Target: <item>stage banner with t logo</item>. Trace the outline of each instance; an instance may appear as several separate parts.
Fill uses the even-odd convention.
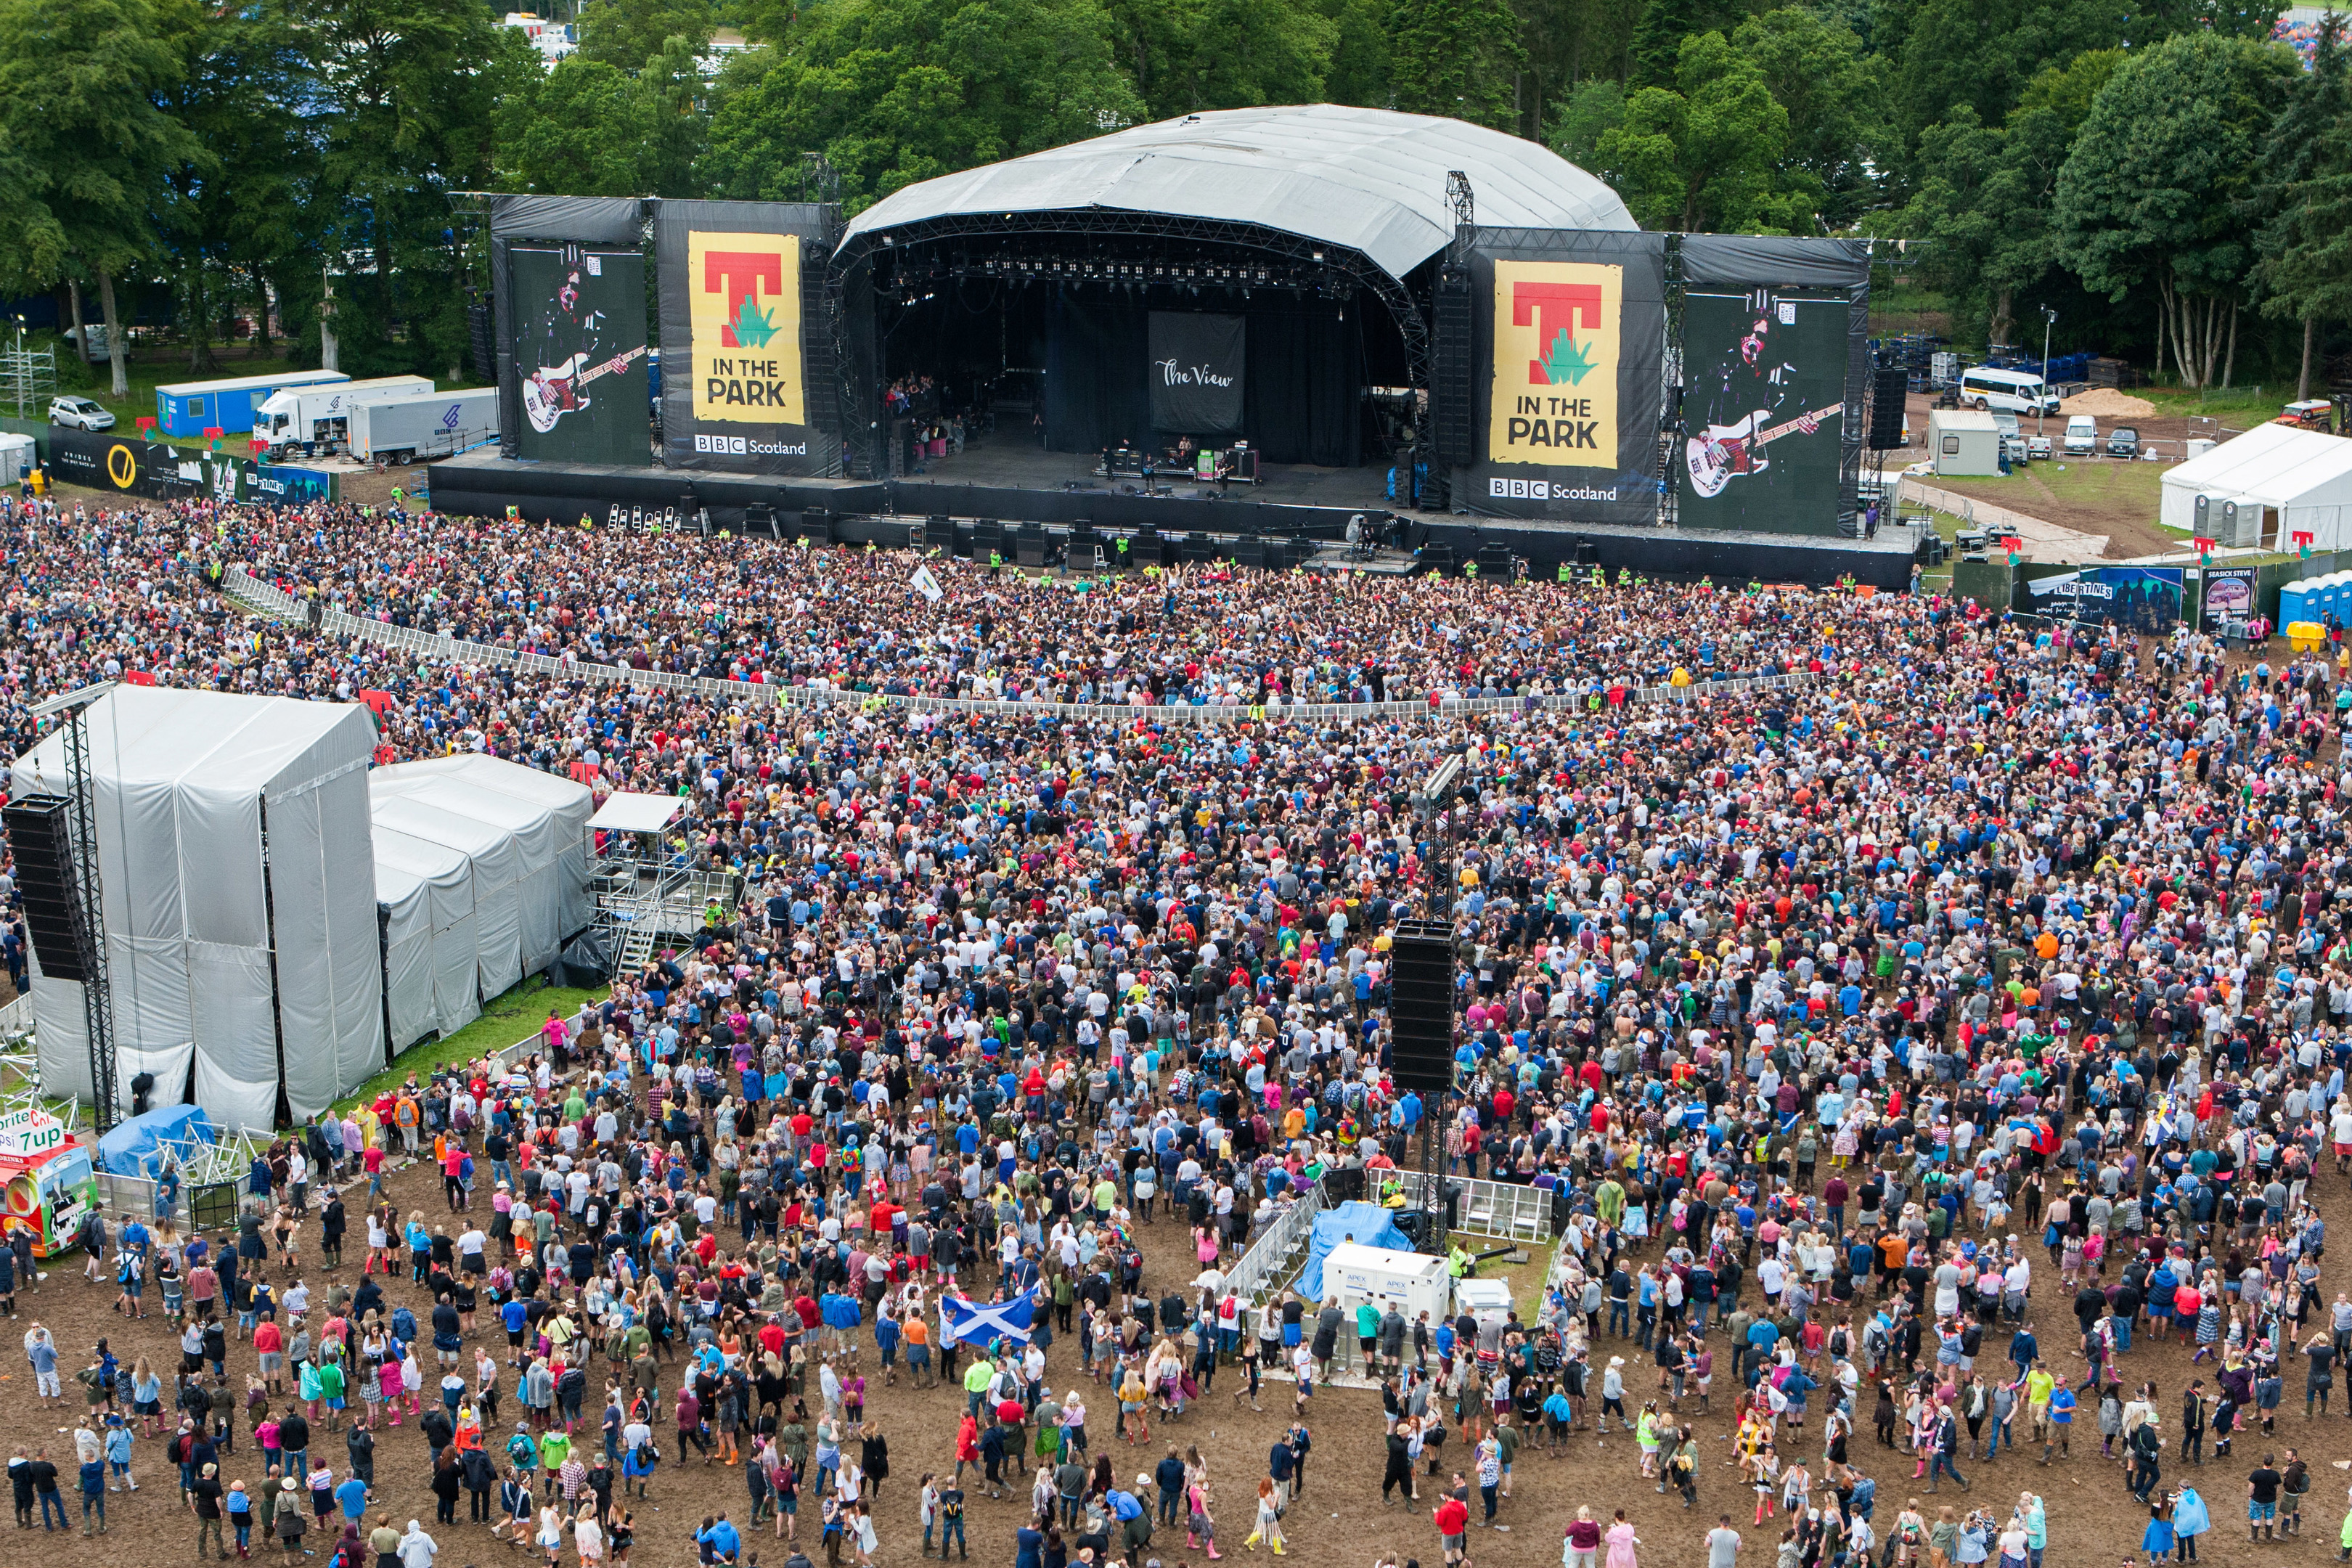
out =
[[[784,474],[820,474],[838,471],[839,437],[827,435],[835,390],[810,375],[810,305],[821,299],[826,213],[814,204],[664,202],[655,219],[663,351],[660,405],[667,466]]]
[[[1622,266],[1573,262],[1498,260],[1495,265],[1493,387],[1489,414],[1488,454],[1490,461],[1537,464],[1554,468],[1615,468],[1617,458],[1618,401],[1617,371],[1621,352],[1624,269]]]
[[[1629,523],[1654,521],[1658,506],[1655,447],[1659,420],[1664,321],[1663,236],[1636,232],[1481,229],[1470,251],[1470,363],[1485,373],[1471,387],[1470,467],[1454,471],[1454,499],[1472,511],[1494,515]]]

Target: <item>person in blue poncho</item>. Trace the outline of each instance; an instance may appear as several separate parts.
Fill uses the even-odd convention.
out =
[[[2193,1485],[2184,1485],[2175,1497],[2170,1521],[2179,1561],[2197,1562],[2197,1538],[2209,1531],[2211,1526],[2210,1513],[2206,1504]]]

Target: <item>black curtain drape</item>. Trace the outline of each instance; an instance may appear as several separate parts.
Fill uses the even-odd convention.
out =
[[[1244,420],[1246,435],[1266,462],[1354,467],[1361,460],[1360,322],[1340,318],[1341,308],[1333,302],[1318,301],[1282,307],[1249,309]]]
[[[1148,311],[1140,303],[1083,300],[1058,289],[1047,309],[1045,400],[1046,446],[1050,450],[1076,453],[1094,452],[1126,442],[1139,444],[1150,441],[1148,383]]]
[[[1362,460],[1361,326],[1352,300],[1344,321],[1337,301],[1255,300],[1236,302],[1247,319],[1243,435],[1266,462],[1352,468]],[[1189,432],[1154,432],[1150,425],[1149,305],[1142,300],[1087,300],[1063,289],[1046,309],[1046,447],[1059,452],[1097,452],[1122,440],[1162,446]]]

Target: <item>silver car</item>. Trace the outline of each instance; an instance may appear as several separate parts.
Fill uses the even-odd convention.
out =
[[[112,428],[116,423],[116,417],[102,405],[89,398],[77,396],[59,396],[52,400],[48,409],[48,421],[51,425],[82,429],[86,431],[101,431]]]

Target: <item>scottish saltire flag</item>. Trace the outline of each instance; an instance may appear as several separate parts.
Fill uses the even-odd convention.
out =
[[[959,1342],[983,1345],[999,1338],[1025,1345],[1031,1338],[1035,1298],[1025,1294],[1010,1301],[983,1303],[959,1297],[943,1297],[941,1305],[950,1334]]]

